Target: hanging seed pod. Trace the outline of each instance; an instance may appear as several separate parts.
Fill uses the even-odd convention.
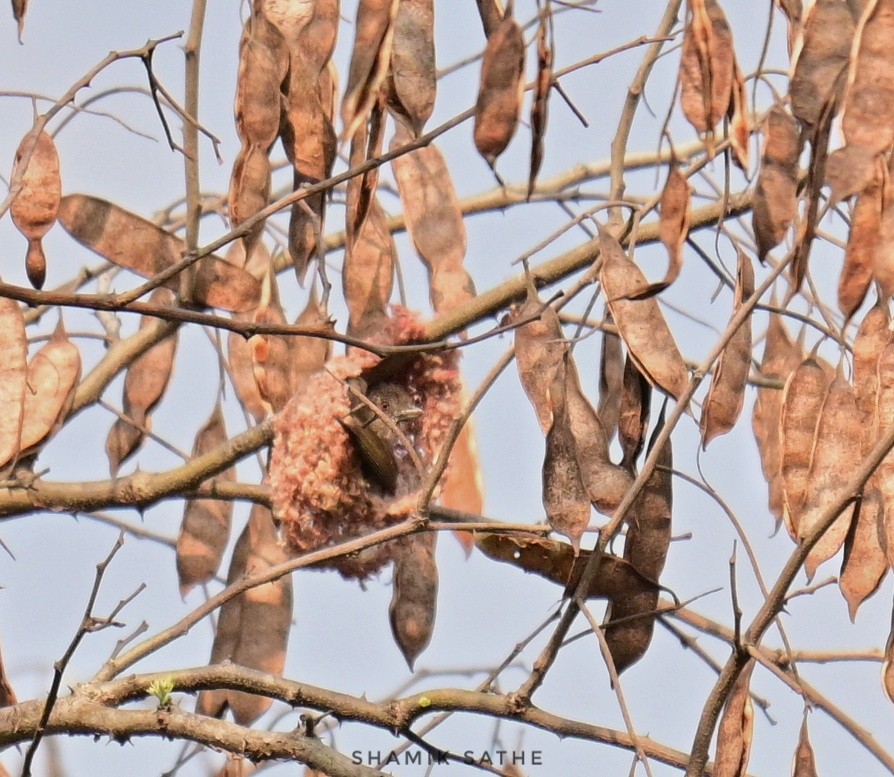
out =
[[[230,222],[233,228],[238,227],[265,207],[269,200],[271,181],[271,167],[267,153],[259,146],[251,145],[240,150],[234,163],[228,197]],[[260,239],[264,228],[264,222],[260,221],[243,237],[246,252],[250,254]]]
[[[625,362],[619,412],[618,435],[622,450],[622,466],[632,474],[636,468],[636,460],[642,451],[649,422],[652,391],[649,382],[641,373],[629,354]]]
[[[743,321],[729,340],[719,359],[714,377],[704,406],[701,420],[702,442],[703,450],[714,437],[731,431],[740,415],[744,404],[744,397],[751,364],[752,337],[750,317]],[[738,258],[739,265],[735,296],[734,316],[744,303],[754,293],[754,277],[751,260],[741,251]]]
[[[433,631],[436,612],[438,584],[438,571],[434,554],[437,536],[436,532],[428,532],[402,538],[396,541],[398,546],[394,558],[393,592],[389,612],[390,623],[395,640],[407,662],[411,671],[419,655],[429,644]]]
[[[403,119],[416,137],[420,135],[433,110],[437,86],[434,38],[434,0],[399,0],[394,26],[394,31],[391,55],[390,74],[387,84],[387,99],[389,109]]]
[[[524,69],[525,47],[522,29],[507,10],[507,14],[489,37],[483,58],[475,117],[474,138],[476,148],[492,168],[515,134],[520,115],[524,86]]]
[[[18,303],[6,297],[0,297],[0,463],[5,464],[19,455],[27,384],[27,340],[23,315]]]
[[[597,407],[597,413],[607,437],[610,441],[618,430],[624,371],[624,359],[622,351],[620,337],[616,334],[607,330],[603,330],[602,337],[602,347],[600,357],[599,388],[599,401]],[[610,313],[606,311],[606,324],[613,324]]]
[[[755,663],[752,658],[743,668],[731,689],[718,724],[717,742],[713,773],[717,777],[742,777],[747,774],[747,768],[752,744],[754,724],[754,713],[750,690],[750,683]]]
[[[849,321],[862,303],[873,279],[873,272],[879,247],[883,206],[883,193],[880,185],[870,185],[863,189],[858,197],[852,214],[850,232],[845,253],[844,265],[840,275],[838,289],[838,307]]]
[[[669,261],[667,273],[663,281],[655,285],[654,293],[658,293],[671,285],[678,277],[682,267],[683,255],[683,247],[688,236],[691,218],[691,188],[686,178],[675,163],[672,163],[659,201],[659,238],[667,250]]]
[[[52,138],[44,131],[36,135],[32,129],[22,140],[17,150],[13,178],[21,177],[21,189],[10,208],[11,216],[16,227],[29,240],[26,258],[26,270],[29,281],[37,289],[42,288],[46,273],[46,261],[41,240],[55,222],[59,209],[61,197],[61,181],[58,155]],[[27,167],[21,168],[27,157]]]
[[[848,606],[849,615],[853,623],[861,604],[878,590],[888,570],[889,565],[885,550],[886,540],[884,532],[884,508],[881,494],[872,479],[865,489],[844,546],[844,554],[838,582],[842,594]]]
[[[229,538],[233,504],[231,500],[202,499],[187,499],[176,549],[176,563],[181,597],[185,596],[194,586],[211,580],[218,570]],[[209,418],[196,435],[193,450],[193,456],[200,456],[225,444],[228,439],[221,407],[218,402]],[[236,482],[236,467],[229,467],[215,477],[220,480]]]
[[[547,3],[541,8],[537,36],[537,73],[531,110],[530,119],[532,138],[527,197],[531,197],[542,162],[544,153],[544,139],[548,118],[548,106],[552,85],[553,52],[554,46],[552,20],[552,5]]]

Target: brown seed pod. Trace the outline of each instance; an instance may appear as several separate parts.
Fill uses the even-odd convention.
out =
[[[849,533],[845,541],[843,560],[838,582],[842,594],[848,605],[849,616],[854,622],[859,606],[877,591],[887,572],[889,565],[885,549],[886,541],[884,533],[884,508],[881,494],[870,480],[861,499]]]
[[[17,301],[4,297],[0,297],[0,462],[6,463],[17,457],[19,453],[27,387],[27,340],[23,315]]]
[[[783,390],[759,386],[752,421],[753,431],[760,455],[763,473],[769,487],[769,507],[777,522],[783,521],[783,484],[781,472],[781,444],[780,419],[783,397]],[[766,334],[764,351],[760,370],[763,377],[780,381],[784,385],[790,375],[802,360],[801,347],[792,342],[779,315],[772,313]]]
[[[894,426],[894,343],[889,341],[879,356],[877,367],[876,417],[878,438],[885,436]],[[894,456],[890,452],[882,461],[875,473],[875,478],[883,500],[885,519],[886,550],[890,561],[894,559],[894,522],[891,518],[894,513]]]
[[[148,221],[107,201],[87,195],[75,194],[62,197],[58,216],[60,223],[75,240],[114,264],[128,269],[145,278],[152,278],[180,261],[186,253],[185,242]],[[244,312],[256,306],[260,295],[260,283],[246,271],[214,255],[199,260],[193,295],[194,302],[233,312]],[[179,287],[179,279],[175,276],[164,284],[175,292]]]
[[[172,372],[177,346],[177,336],[175,332],[152,346],[130,364],[125,376],[122,408],[124,417],[135,423],[119,418],[112,427],[106,442],[106,450],[112,475],[116,474],[121,464],[138,450],[145,436],[143,429],[148,426],[150,413],[158,403],[166,390]],[[149,300],[155,304],[170,303],[172,296],[168,289],[159,288],[154,291]],[[151,324],[155,320],[144,315],[139,323],[141,329]]]
[[[531,109],[530,120],[532,139],[527,196],[529,200],[533,192],[544,154],[544,139],[548,118],[548,106],[552,85],[553,52],[554,48],[552,18],[552,6],[547,2],[540,11],[537,38],[537,72]]]
[[[636,470],[636,460],[642,451],[649,422],[652,390],[649,383],[639,370],[635,363],[628,354],[624,367],[622,389],[619,410],[618,433],[623,455],[621,465],[631,473]]]
[[[16,227],[29,240],[26,258],[26,271],[30,282],[36,288],[41,288],[45,279],[46,269],[46,260],[41,243],[43,237],[56,221],[61,197],[61,181],[58,155],[52,138],[44,131],[35,135],[33,129],[22,140],[17,150],[13,178],[21,176],[21,189],[10,207],[11,216]],[[21,168],[27,157],[27,167]]]
[[[741,323],[726,345],[718,361],[716,371],[703,410],[701,421],[702,443],[704,449],[714,437],[731,431],[739,417],[743,408],[745,391],[750,371],[752,343],[751,323],[750,317]],[[738,261],[739,265],[735,296],[734,315],[740,310],[743,304],[754,292],[754,276],[751,261],[744,253],[739,252]]]
[[[211,664],[227,661],[278,676],[283,672],[292,617],[293,598],[291,575],[285,575],[272,582],[251,588],[224,603],[221,608],[210,659]],[[269,510],[257,504],[252,507],[250,518],[236,544],[227,578],[228,586],[246,575],[259,573],[287,560]],[[231,690],[211,690],[200,692],[196,707],[196,713],[219,718],[229,706],[238,725],[249,726],[271,706],[272,698]]]
[[[600,226],[599,239],[602,262],[600,277],[608,304],[621,336],[641,372],[650,382],[675,398],[679,398],[688,385],[688,371],[656,300],[652,298],[637,300],[629,299],[647,286],[644,274],[625,253],[616,239]]]
[[[717,124],[728,112],[732,94],[735,60],[732,34],[723,10],[715,0],[689,0],[689,16],[684,33],[679,79],[681,88],[680,103],[686,117],[699,134],[708,134],[711,147],[713,147],[713,131]]]
[[[795,753],[793,767],[792,777],[818,777],[816,767],[814,751],[810,742],[806,714],[800,728],[798,744]]]
[[[751,658],[742,670],[733,685],[725,704],[718,725],[717,742],[713,773],[717,777],[741,777],[746,776],[753,735],[754,719],[753,704],[751,698],[750,683],[755,663]]]
[[[428,532],[402,538],[395,541],[396,547],[394,554],[393,592],[389,610],[389,617],[394,638],[412,671],[416,659],[429,643],[433,632],[436,611],[438,584],[438,572],[435,556],[437,533]]]
[[[880,356],[891,339],[890,319],[886,303],[881,301],[868,311],[861,323],[854,341],[853,350],[854,369],[853,377],[857,406],[861,413],[862,445],[862,453],[867,454],[878,439],[877,399],[879,383],[878,368]]]
[[[824,113],[835,116],[846,84],[848,63],[855,30],[854,16],[841,0],[817,0],[809,10],[804,20],[803,44],[795,62],[790,87],[792,111],[797,119],[812,130],[818,126]]]
[[[68,337],[61,318],[50,340],[33,356],[28,365],[27,377],[20,445],[22,453],[29,453],[59,429],[70,409],[81,373],[81,359],[79,349]]]
[[[267,152],[258,146],[251,145],[241,149],[234,163],[228,196],[229,214],[232,227],[236,228],[268,205],[271,181],[271,167]],[[250,254],[260,239],[264,228],[264,222],[260,221],[243,237],[246,253]]]
[[[881,186],[872,185],[863,189],[857,200],[852,214],[850,233],[845,254],[844,265],[840,275],[838,287],[838,307],[849,321],[862,303],[872,281],[876,258],[879,247],[883,202]]]
[[[176,563],[181,597],[185,596],[195,585],[207,582],[212,579],[219,567],[229,538],[233,507],[232,500],[203,499],[186,499],[183,517],[176,548]],[[221,407],[218,402],[205,424],[198,430],[193,447],[193,456],[200,456],[225,444],[228,439]],[[236,467],[230,467],[215,476],[218,480],[236,482]]]
[[[475,546],[491,559],[516,566],[527,573],[533,573],[564,587],[568,590],[573,590],[591,555],[591,551],[583,549],[576,555],[570,544],[534,536],[515,534],[476,534]],[[637,593],[657,592],[659,588],[657,583],[643,576],[630,562],[605,552],[600,560],[595,577],[586,594],[587,598],[613,598],[633,595]]]
[[[522,29],[508,11],[503,19],[489,37],[483,58],[475,117],[474,138],[476,148],[492,168],[515,134],[519,118],[523,99],[525,46]]]
[[[664,279],[659,284],[654,284],[656,293],[664,290],[676,280],[682,268],[683,256],[683,247],[688,236],[691,218],[691,186],[676,164],[671,164],[659,204],[659,238],[667,250],[669,260],[668,269]]]
[[[763,263],[768,252],[783,240],[797,213],[798,159],[801,148],[800,133],[796,120],[779,104],[775,104],[767,116],[763,129],[763,146],[760,171],[755,192],[752,220],[758,251],[758,257]]]
[[[624,361],[620,337],[615,333],[603,329],[602,338],[602,347],[600,355],[599,388],[599,401],[597,407],[597,413],[607,437],[610,441],[618,430],[624,371]],[[610,313],[606,311],[606,324],[613,324]]]
[[[394,28],[387,96],[388,108],[405,121],[415,136],[419,137],[434,108],[437,85],[434,38],[434,0],[399,0]]]
[[[841,501],[850,475],[857,467],[861,459],[861,438],[860,417],[853,388],[840,374],[828,387],[817,427],[811,464],[805,492],[804,507],[798,526],[800,540],[812,532],[824,512],[834,504]],[[810,580],[820,564],[837,553],[847,536],[853,515],[853,504],[848,504],[809,552],[804,566]]]
[[[639,573],[651,580],[658,581],[666,560],[671,538],[672,488],[671,471],[673,467],[672,445],[669,438],[661,450],[654,470],[631,510],[623,555]],[[606,641],[618,674],[643,657],[649,646],[654,629],[654,618],[650,614],[655,611],[658,600],[658,591],[647,591],[613,599],[604,625]],[[663,412],[652,436],[651,447],[664,425]],[[621,623],[612,623],[630,618]]]

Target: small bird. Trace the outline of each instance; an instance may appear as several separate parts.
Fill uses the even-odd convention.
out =
[[[348,418],[339,421],[357,445],[364,473],[371,481],[380,486],[389,494],[395,494],[398,477],[398,464],[395,451],[400,442],[393,426],[364,403],[358,402],[352,409]],[[415,403],[409,391],[401,385],[386,381],[373,385],[366,393],[367,398],[405,434],[409,431],[409,424],[423,413]]]

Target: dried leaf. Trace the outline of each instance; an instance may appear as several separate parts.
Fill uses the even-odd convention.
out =
[[[17,302],[5,297],[0,297],[0,462],[4,465],[18,456],[20,449],[20,443],[27,389],[27,341],[23,315]]]
[[[683,260],[683,247],[688,236],[691,218],[691,189],[687,180],[676,164],[672,164],[660,198],[659,207],[660,220],[659,225],[659,238],[667,250],[669,259],[668,269],[664,279],[654,286],[658,287],[655,293],[662,291],[672,284],[679,276]]]
[[[750,682],[755,663],[751,658],[742,670],[734,683],[726,702],[718,724],[717,742],[713,773],[714,777],[746,777],[753,735],[754,713],[750,692]]]
[[[830,381],[825,372],[814,357],[810,357],[801,363],[790,375],[784,388],[780,418],[781,457],[780,462],[783,490],[783,519],[792,537],[796,539],[800,538],[799,526],[804,506],[808,479],[812,465],[818,424]]]
[[[24,400],[24,414],[21,436],[21,452],[29,452],[57,431],[71,408],[75,390],[81,376],[81,357],[77,346],[70,341],[61,319],[48,343],[35,354],[28,365],[27,384]]]
[[[428,269],[432,303],[436,312],[447,312],[475,296],[474,286],[463,266],[467,245],[466,227],[448,168],[442,154],[434,143],[393,159],[392,166],[400,194],[409,233],[419,256]],[[411,141],[406,129],[398,125],[391,146],[392,151]]]
[[[864,492],[850,530],[845,541],[843,562],[839,579],[839,587],[848,607],[850,618],[854,621],[860,605],[877,591],[888,569],[888,561],[884,546],[884,512],[881,494],[871,483]]]
[[[603,330],[602,335],[602,347],[600,355],[599,394],[599,401],[597,407],[597,412],[609,442],[618,429],[624,373],[624,361],[620,338],[616,333]],[[607,310],[605,320],[606,324],[614,324],[610,314]]]
[[[860,426],[860,417],[853,388],[840,374],[829,386],[818,422],[809,476],[806,487],[803,513],[798,526],[800,540],[812,532],[822,514],[834,504],[841,502],[846,493],[845,488],[852,472],[856,469],[861,459],[862,432]],[[804,566],[810,580],[820,564],[834,555],[842,545],[848,532],[853,515],[853,504],[848,504],[809,552]]]
[[[380,90],[385,81],[391,60],[396,17],[398,12],[399,0],[359,0],[355,25],[355,36],[346,88],[341,110],[345,139],[352,139],[361,125],[365,123],[374,104],[378,99]]]
[[[151,347],[132,362],[125,376],[122,409],[124,419],[119,418],[112,427],[106,442],[106,451],[109,461],[111,474],[115,475],[123,462],[135,453],[141,445],[145,435],[142,429],[149,426],[149,415],[162,397],[170,379],[177,347],[177,336],[175,332]],[[149,300],[156,304],[170,303],[172,295],[166,289],[158,288],[153,293]],[[144,315],[139,323],[141,329],[152,324],[154,319]]]
[[[651,386],[639,370],[635,362],[628,355],[624,367],[622,391],[619,411],[618,434],[623,454],[622,466],[631,473],[635,471],[635,463],[643,447],[650,417],[651,395]]]
[[[410,536],[395,541],[398,547],[394,557],[393,591],[389,614],[392,631],[397,644],[412,671],[416,659],[429,643],[433,632],[436,611],[438,584],[438,572],[435,557],[435,550],[437,535],[434,531]]]
[[[573,590],[593,552],[585,549],[576,554],[570,544],[540,537],[517,534],[477,534],[475,543],[479,550],[491,559],[509,564],[563,586],[568,590]],[[638,593],[657,592],[660,588],[657,583],[645,577],[629,562],[605,552],[599,562],[596,575],[587,592],[587,598],[613,598],[627,596]]]
[[[176,548],[176,563],[181,596],[185,596],[194,586],[211,580],[219,568],[229,537],[233,506],[233,501],[201,498],[186,500],[182,522]],[[225,444],[228,440],[221,406],[218,402],[209,418],[197,433],[193,448],[193,456],[201,456]],[[215,476],[219,480],[233,482],[237,479],[235,467],[230,467]]]
[[[61,181],[58,155],[52,138],[44,131],[36,135],[32,129],[22,140],[17,150],[13,177],[21,175],[21,189],[10,207],[11,217],[16,227],[28,239],[28,249],[26,257],[26,271],[32,286],[39,289],[43,286],[46,270],[46,261],[40,241],[55,222],[58,213],[61,196]],[[30,151],[27,167],[21,171],[21,165]]]
[[[868,15],[862,18],[856,32],[858,39],[853,44],[856,55],[849,74],[842,121],[842,131],[848,146],[853,145],[874,153],[886,153],[894,144],[894,83],[889,75],[894,67],[894,51],[890,44],[894,31],[894,6],[887,0],[875,0]]]
[[[542,431],[547,434],[553,423],[553,407],[549,391],[562,368],[566,346],[558,316],[550,306],[543,306],[532,285],[528,290],[528,296],[524,304],[511,314],[511,321],[516,322],[540,315],[515,329],[515,354],[520,379],[525,392],[535,409]]]
[[[393,290],[394,268],[397,256],[394,240],[387,227],[385,214],[378,202],[374,199],[360,232],[347,248],[342,277],[345,299],[350,315],[347,329],[350,334],[360,337],[367,337],[378,332],[388,317],[387,307]]]
[[[824,113],[834,116],[837,112],[846,81],[848,63],[855,30],[854,19],[850,11],[841,0],[817,0],[808,11],[804,20],[803,44],[796,59],[790,84],[790,93],[792,110],[796,118],[813,131],[818,125]]]
[[[221,608],[210,659],[212,664],[230,660],[239,665],[281,676],[284,667],[292,614],[292,584],[290,575],[286,575],[272,582],[257,586],[227,601]],[[227,578],[228,586],[246,575],[257,574],[286,560],[284,548],[279,542],[271,514],[268,508],[255,504],[252,509],[250,518],[236,544]],[[228,706],[231,710],[238,725],[250,725],[272,705],[272,699],[243,692],[228,690],[213,690],[200,692],[196,707],[198,714],[220,717]]]
[[[775,388],[758,387],[752,423],[761,459],[763,473],[769,487],[769,507],[777,522],[783,521],[783,485],[781,471],[782,456],[780,418],[784,391]],[[783,385],[802,359],[801,349],[789,337],[779,314],[774,313],[770,316],[761,368],[763,378],[779,380]]]
[[[391,73],[388,85],[388,105],[391,110],[407,122],[414,135],[419,137],[434,108],[437,85],[434,38],[434,13],[433,0],[400,0],[395,20],[391,57]]]
[[[801,148],[800,134],[796,121],[778,102],[768,113],[762,132],[764,140],[760,169],[755,193],[752,219],[759,259],[763,262],[768,252],[783,240],[797,213],[798,160]]]
[[[181,260],[186,253],[186,244],[178,238],[144,219],[102,199],[87,195],[75,194],[62,197],[58,217],[61,224],[75,240],[114,264],[132,271],[146,278],[152,278]],[[248,272],[214,255],[199,260],[192,299],[201,304],[233,312],[244,312],[256,306],[260,293],[260,284]],[[178,290],[179,279],[175,277],[165,284],[169,289]]]
[[[732,34],[723,10],[715,0],[691,0],[688,4],[690,12],[685,30],[679,76],[681,88],[680,103],[686,117],[698,133],[709,135],[709,147],[713,148],[713,131],[719,121],[727,114],[732,94],[735,62]]]
[[[806,716],[802,722],[799,734],[799,739],[794,758],[792,777],[818,777],[816,767],[814,752],[810,742]]]
[[[489,37],[483,58],[475,116],[474,138],[476,148],[492,168],[515,134],[519,118],[523,99],[525,46],[521,28],[508,10],[504,18]]]
[[[547,2],[540,11],[537,38],[537,75],[535,81],[530,120],[532,140],[527,196],[529,200],[536,185],[536,179],[541,167],[544,153],[544,139],[548,118],[548,104],[552,86],[553,49],[554,45],[552,34],[552,6]]]
[[[727,343],[719,359],[714,377],[703,410],[701,420],[702,444],[704,449],[714,437],[731,431],[740,415],[744,404],[744,395],[750,371],[752,342],[750,317],[741,323]],[[754,277],[751,260],[741,251],[738,257],[738,272],[735,296],[734,316],[739,312],[745,302],[754,292]]]
[[[654,470],[631,510],[623,555],[641,575],[650,580],[658,581],[665,564],[671,538],[672,482],[673,455],[670,437],[661,450]],[[654,617],[650,615],[657,609],[658,591],[632,594],[612,600],[604,625],[606,641],[618,674],[643,657],[651,641],[654,628]],[[664,426],[663,410],[649,444],[651,449]]]
[[[650,382],[675,398],[679,398],[689,385],[687,368],[655,299],[630,300],[630,296],[643,289],[647,284],[642,272],[627,256],[616,239],[599,226],[599,242],[603,261],[600,276],[608,304],[621,336],[642,373]]]
[[[882,189],[878,186],[870,186],[863,189],[857,200],[852,214],[850,233],[838,286],[838,305],[847,320],[851,318],[862,303],[872,281],[876,257],[879,247],[882,212]]]

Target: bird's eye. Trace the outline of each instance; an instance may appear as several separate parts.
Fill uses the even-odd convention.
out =
[[[389,405],[388,401],[382,401],[380,407],[383,411],[387,411],[389,409]]]

